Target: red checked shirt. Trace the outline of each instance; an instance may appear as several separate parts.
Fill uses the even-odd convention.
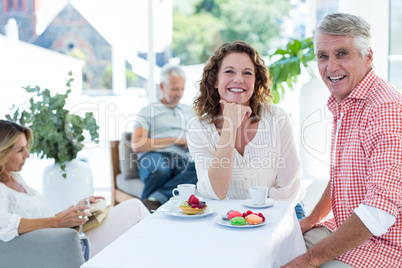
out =
[[[331,199],[334,218],[322,224],[334,232],[345,221],[361,203],[365,205],[380,209],[396,217],[396,222],[389,228],[387,233],[380,236],[373,236],[362,245],[341,255],[337,259],[354,267],[388,267],[402,267],[402,95],[380,78],[371,70],[349,95],[340,104],[332,95],[328,102],[328,107],[334,115],[334,124],[332,132],[331,158]]]

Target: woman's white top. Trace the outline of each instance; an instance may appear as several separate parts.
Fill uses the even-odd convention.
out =
[[[278,200],[285,200],[292,201],[295,205],[305,196],[300,189],[300,163],[294,139],[291,120],[288,114],[281,108],[274,104],[270,104],[270,110],[263,108],[261,119],[258,124],[258,128],[255,136],[245,147],[243,156],[234,149],[233,168],[231,182],[227,195],[229,199],[250,199],[249,188],[253,186],[266,186],[269,188],[268,197]],[[214,124],[207,124],[195,119],[195,123],[191,124],[187,140],[190,152],[196,166],[196,170],[198,179],[197,188],[201,195],[214,199],[218,199],[211,185],[208,175],[208,169],[212,163],[216,166],[217,162],[212,162],[219,143],[220,136],[216,129]]]
[[[13,172],[12,174],[14,179],[25,188],[27,193],[18,192],[12,189],[0,182],[0,240],[7,242],[18,236],[18,229],[21,218],[25,218],[29,219],[53,217],[54,215],[46,199],[38,192],[27,185],[19,173]]]

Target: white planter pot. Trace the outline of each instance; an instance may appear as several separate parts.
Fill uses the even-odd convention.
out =
[[[66,169],[67,177],[65,178],[61,175],[63,174],[59,164],[53,164],[46,167],[43,174],[43,194],[49,203],[54,213],[58,213],[73,205],[77,196],[93,196],[93,186],[91,170],[88,164],[79,160],[75,159],[70,162],[66,163]]]

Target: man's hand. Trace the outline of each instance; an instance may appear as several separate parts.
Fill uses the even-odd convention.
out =
[[[299,221],[299,223],[301,230],[303,234],[312,229],[312,228],[316,222],[312,220],[310,216],[308,216]]]
[[[175,145],[179,145],[180,146],[184,149],[187,149],[188,148],[187,139],[185,138],[177,138],[175,142],[174,143]]]

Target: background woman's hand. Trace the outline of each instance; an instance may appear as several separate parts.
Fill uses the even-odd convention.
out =
[[[91,204],[99,202],[99,199],[105,200],[105,198],[101,196],[91,196],[90,198],[89,196],[90,201],[90,205]]]
[[[88,218],[80,218],[80,216],[85,216],[89,217],[93,215],[88,211],[84,211],[90,209],[90,207],[85,205],[76,205],[78,206],[73,206],[63,211],[56,215],[57,227],[62,228],[68,228],[77,226],[83,224],[87,221],[88,221]]]
[[[249,106],[245,106],[241,104],[235,103],[229,103],[224,100],[220,100],[219,103],[223,104],[223,109],[222,113],[225,122],[228,118],[230,120],[229,124],[235,129],[237,129],[241,124],[246,116],[248,117],[252,114],[252,110]]]

